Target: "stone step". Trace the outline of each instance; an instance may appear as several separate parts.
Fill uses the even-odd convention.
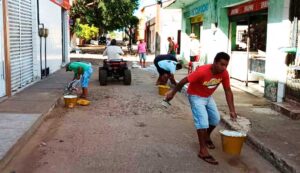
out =
[[[285,102],[279,103],[273,102],[271,105],[271,107],[272,109],[281,113],[294,120],[299,120],[300,118],[300,104],[292,102]]]

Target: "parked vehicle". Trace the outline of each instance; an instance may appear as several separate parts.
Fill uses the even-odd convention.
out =
[[[103,67],[99,67],[99,79],[100,85],[107,85],[108,78],[119,80],[122,79],[125,86],[126,85],[130,85],[131,83],[131,71],[128,69],[127,62],[122,59],[113,59],[113,60],[106,61],[108,60],[104,60],[103,65]]]

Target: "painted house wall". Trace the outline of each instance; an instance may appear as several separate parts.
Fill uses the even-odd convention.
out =
[[[144,8],[143,15],[143,16],[145,19],[147,21],[155,17],[156,15],[156,5],[154,5]]]
[[[52,73],[60,69],[62,64],[62,26],[61,7],[48,0],[40,0],[40,23],[43,23],[48,30],[49,30],[49,34],[47,38],[46,37],[47,51],[47,65],[50,69],[50,73]],[[38,63],[35,65],[38,65],[35,69],[39,75],[40,73],[40,42],[40,38],[37,33],[36,36],[36,42],[35,46],[37,49],[35,50],[36,58]],[[42,49],[43,68],[44,68],[45,50],[45,38],[43,38]]]
[[[32,1],[32,11],[33,13],[32,18],[33,26],[32,30],[33,34],[33,68],[34,68],[33,70],[34,80],[39,80],[41,75],[40,72],[40,57],[39,48],[40,46],[39,42],[38,29],[38,25],[37,8],[37,1]]]
[[[285,58],[286,54],[279,49],[285,47],[289,47],[289,40],[290,28],[291,24],[289,20],[289,0],[268,0],[268,15],[267,38],[266,58],[265,69],[266,69],[265,76],[265,97],[273,101],[282,102],[284,97],[284,87],[286,80],[286,71]],[[223,31],[222,32],[228,36],[229,22],[227,15],[228,14],[226,8],[221,8],[232,3],[240,2],[239,0],[225,1],[219,0],[217,4],[217,20],[219,24],[219,28]],[[230,52],[230,44],[228,49]]]
[[[181,10],[171,10],[161,9],[161,31],[160,30],[161,35],[160,54],[167,54],[169,41],[168,43],[167,38],[169,37],[173,37],[176,43],[177,38],[177,34],[178,30],[181,30]]]
[[[6,92],[6,86],[5,79],[6,81],[5,72],[5,59],[4,57],[5,55],[4,50],[5,52],[4,45],[4,34],[3,17],[3,10],[2,1],[0,1],[0,97],[5,96]]]
[[[61,7],[48,0],[39,0],[40,23],[44,23],[45,27],[49,29],[49,35],[47,39],[47,59],[48,59],[47,63],[50,68],[50,74],[60,69],[62,64],[62,27],[61,20],[62,22],[61,11]],[[38,34],[38,9],[36,0],[31,1],[32,23],[32,39],[33,61],[33,80],[29,82],[34,82],[40,80],[41,73],[40,64],[40,38]],[[44,59],[45,51],[44,46],[45,41],[43,37],[43,46],[41,47],[43,52],[42,56],[43,62],[43,69],[44,67]],[[65,27],[65,32],[69,32],[67,27]],[[22,86],[22,88],[29,86],[27,84]],[[68,25],[67,17],[65,18],[67,25]],[[65,55],[68,56],[68,48]],[[10,95],[10,91],[9,91],[5,94]],[[67,43],[65,46],[69,43],[67,38]],[[68,33],[66,37],[68,38]],[[2,93],[0,97],[4,94]],[[14,90],[17,91],[19,90]]]
[[[142,21],[140,18],[141,25],[145,25],[140,27],[145,29],[142,31],[140,31],[140,33],[143,32],[145,33],[146,31],[146,27],[143,26],[147,25],[150,27],[148,33],[144,34],[140,34],[141,38],[148,39],[147,41],[149,44],[147,49],[152,53],[156,52],[155,51],[155,47],[156,39],[155,35],[156,31],[156,25],[155,27],[156,21],[157,5],[155,4],[153,4],[143,8],[142,12],[141,10],[141,15]]]
[[[289,0],[269,0],[268,5],[268,25],[267,32],[266,67],[265,77],[267,85],[265,87],[265,96],[271,100],[281,102],[284,96],[284,85],[286,81],[286,71],[285,58],[286,54],[279,49],[282,47],[289,47],[289,42],[291,22],[288,20],[289,14]],[[199,1],[195,1],[192,5],[188,6],[183,9],[182,32],[182,45],[187,45],[189,38],[188,36],[191,32],[190,18],[199,14],[203,14],[204,18],[203,23],[203,28],[200,41],[201,43],[201,59],[205,59],[207,63],[211,63],[216,53],[220,51],[231,53],[231,46],[229,42],[229,23],[228,10],[225,6],[231,5],[243,1],[241,0],[203,0]],[[182,52],[181,56],[188,60],[189,54],[188,47],[182,46],[181,48]],[[198,8],[208,3],[209,4],[207,10],[203,10],[200,13]],[[214,23],[218,24],[217,29],[214,29]]]
[[[150,53],[154,53],[155,51],[155,20],[157,19],[153,18],[152,19],[146,22],[145,24],[146,26],[144,31],[142,32],[145,32],[144,37],[143,37],[146,42],[147,48],[147,49]]]
[[[285,64],[285,59],[286,53],[280,50],[280,48],[285,47],[289,47],[289,42],[291,22],[289,20],[289,0],[281,1],[283,0],[269,0],[268,21],[267,44],[267,48],[266,53],[267,51],[266,64],[266,73],[265,79],[267,84],[269,84],[265,86],[265,96],[273,101],[282,102],[284,95],[284,86],[286,82],[287,67]]]
[[[160,23],[159,31],[158,31],[160,35],[158,43],[156,40],[156,17],[153,18],[147,21],[147,25],[151,26],[150,27],[150,33],[146,33],[149,35],[148,41],[150,42],[150,46],[148,46],[148,50],[149,49],[151,53],[154,53],[156,48],[155,44],[159,44],[159,54],[166,54],[168,50],[167,47],[168,44],[167,37],[174,37],[175,42],[177,39],[177,31],[182,29],[181,28],[181,10],[176,9],[176,10],[165,9],[161,8],[160,11],[160,15],[159,19]],[[153,11],[157,12],[156,11],[156,5],[155,8],[151,7],[153,6],[145,8],[148,10],[145,10],[143,16],[143,20],[153,16],[154,15]],[[145,37],[140,37],[142,38],[146,37],[144,36]]]
[[[186,60],[187,61],[189,61],[190,51],[188,46],[185,46],[189,44],[190,40],[189,36],[192,30],[191,27],[191,18],[198,15],[202,15],[203,17],[200,39],[198,38],[196,39],[200,40],[201,48],[200,52],[201,60],[202,61],[211,62],[210,57],[214,57],[214,53],[211,53],[212,49],[216,49],[216,46],[214,44],[215,36],[213,36],[213,31],[211,28],[211,24],[216,22],[216,18],[214,14],[215,14],[215,4],[213,1],[209,0],[205,0],[201,1],[197,1],[189,6],[183,9],[182,33],[181,37],[182,39],[182,44],[181,49],[182,51],[180,56]],[[213,45],[215,46],[210,46]]]
[[[285,53],[279,50],[282,47],[288,47],[289,43],[290,21],[288,20],[289,16],[289,0],[281,1],[283,0],[269,0],[268,5],[268,15],[267,38],[266,61],[265,70],[266,68],[265,77],[265,97],[273,101],[282,102],[284,95],[284,87],[286,80],[286,76]],[[219,26],[218,26],[222,33],[228,37],[229,25],[229,21],[227,9],[223,7],[234,3],[241,2],[240,0],[236,0],[226,1],[218,0],[217,5],[217,19]],[[228,52],[232,51],[229,44],[228,48]]]

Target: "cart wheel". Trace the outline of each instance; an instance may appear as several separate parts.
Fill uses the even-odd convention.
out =
[[[123,80],[124,84],[125,85],[130,85],[131,83],[131,71],[128,69],[127,68],[124,72],[124,82]]]
[[[103,85],[101,86],[106,85],[107,85],[107,71],[102,69],[100,70],[99,71],[99,79],[100,85]]]

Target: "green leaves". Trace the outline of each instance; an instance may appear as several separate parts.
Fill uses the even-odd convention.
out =
[[[87,41],[88,41],[94,38],[94,39],[97,38],[98,32],[99,34],[99,29],[93,25],[91,26],[90,26],[87,24],[81,24],[79,19],[78,21],[77,19],[76,24],[76,26],[75,33],[77,37],[84,39]]]
[[[138,0],[79,0],[71,7],[70,17],[74,20],[79,17],[82,24],[87,24],[90,26],[94,25],[101,29],[101,32],[111,31],[114,30],[129,27],[129,25],[134,26],[138,23],[133,15],[134,11],[138,8]]]

